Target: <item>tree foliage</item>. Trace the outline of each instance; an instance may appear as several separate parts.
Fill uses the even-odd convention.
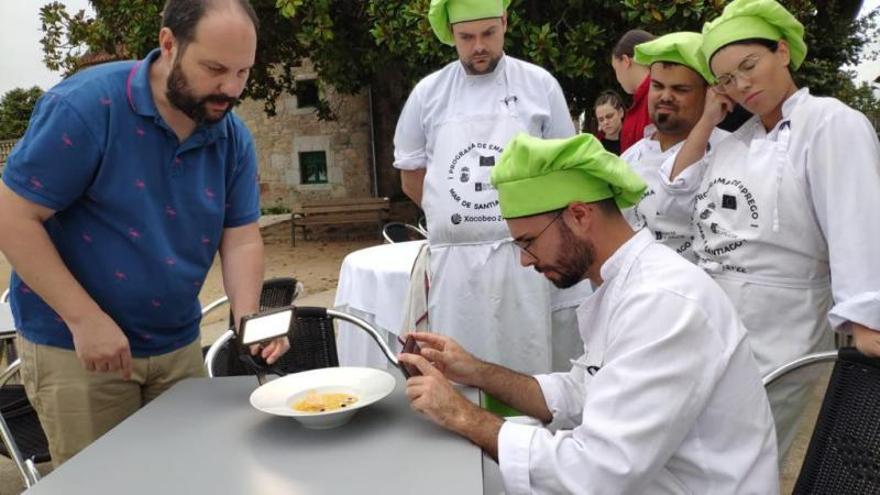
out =
[[[21,137],[26,129],[34,107],[37,101],[44,92],[38,87],[35,86],[28,89],[20,88],[13,89],[4,94],[0,101],[0,140],[15,139]]]
[[[267,111],[272,114],[276,97],[296,87],[290,71],[305,57],[312,59],[323,81],[346,93],[356,92],[384,78],[399,78],[406,87],[456,57],[454,50],[439,43],[434,37],[425,15],[431,0],[252,0],[262,23],[256,66],[246,94],[267,102]],[[628,29],[639,27],[658,34],[679,30],[699,30],[704,22],[720,13],[726,1],[720,0],[512,0],[506,52],[545,67],[558,77],[573,110],[585,109],[600,90],[617,87],[608,63],[612,45]],[[103,51],[125,59],[143,57],[156,43],[163,0],[90,0],[96,15],[90,19],[84,12],[68,13],[59,1],[41,8],[45,61],[48,68],[72,73],[84,51]],[[791,0],[784,2],[806,25],[809,56],[798,76],[801,83],[809,85],[817,94],[834,94],[846,76],[840,70],[841,66],[857,64],[866,41],[877,36],[877,11],[854,22],[853,15],[861,3],[857,0]]]
[[[377,164],[389,164],[393,159],[391,142],[398,113],[416,81],[456,58],[455,50],[436,41],[425,15],[431,0],[251,0],[261,20],[260,39],[254,68],[245,95],[264,101],[267,114],[274,115],[276,97],[295,90],[293,71],[306,57],[312,61],[322,81],[345,94],[368,89],[372,95]],[[505,51],[513,56],[541,65],[556,76],[563,88],[573,115],[587,109],[602,90],[618,87],[609,63],[612,46],[628,29],[639,28],[658,34],[682,30],[699,31],[704,22],[720,14],[726,0],[512,0]],[[41,8],[45,62],[50,68],[73,72],[84,51],[107,52],[122,58],[142,58],[156,43],[163,0],[91,0],[96,16],[88,19],[84,13],[68,14],[59,1]],[[877,11],[854,21],[862,0],[782,0],[806,26],[809,54],[797,77],[800,84],[809,86],[814,94],[839,95],[849,81],[840,68],[860,62],[867,41],[877,38]],[[319,103],[319,116],[330,119],[335,113],[327,101]],[[383,194],[394,195],[400,191],[386,189]],[[396,181],[391,170],[388,183]]]

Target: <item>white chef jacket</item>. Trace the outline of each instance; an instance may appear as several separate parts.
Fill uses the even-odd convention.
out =
[[[427,76],[417,84],[408,98],[399,118],[394,138],[394,167],[403,170],[415,170],[428,167],[432,160],[436,143],[433,139],[433,128],[448,119],[451,114],[471,114],[490,113],[497,102],[515,96],[520,119],[527,123],[529,135],[547,138],[565,138],[575,135],[574,126],[561,88],[555,78],[543,68],[503,54],[493,73],[482,75],[468,75],[459,60],[453,61],[440,70]],[[449,105],[455,92],[455,108]],[[507,81],[501,80],[506,71]]]
[[[690,261],[696,260],[693,250],[693,235],[690,224],[690,219],[675,215],[668,217],[658,212],[656,192],[660,181],[657,173],[660,167],[670,156],[674,156],[682,146],[684,141],[675,144],[664,151],[655,136],[658,129],[651,123],[644,129],[644,137],[626,150],[620,157],[645,181],[647,187],[640,200],[637,204],[622,211],[626,219],[635,230],[647,227],[654,236],[657,241],[669,247]],[[730,133],[716,127],[710,137],[709,144],[710,149]]]
[[[536,373],[567,368],[569,358],[576,357],[582,344],[573,328],[574,310],[591,290],[587,284],[561,291],[534,270],[519,267],[520,250],[511,242],[509,231],[498,210],[497,194],[488,181],[488,171],[516,130],[545,138],[560,138],[574,135],[574,128],[560,85],[546,70],[504,54],[492,74],[468,75],[458,60],[418,82],[402,111],[395,135],[395,167],[404,170],[426,168],[423,202],[429,234],[431,287],[428,296],[429,330],[455,338],[478,357],[526,372]],[[497,133],[488,142],[483,134]]]
[[[579,327],[587,351],[570,372],[536,376],[553,418],[547,429],[505,421],[499,435],[499,463],[508,494],[642,494],[684,493],[705,494],[773,494],[779,492],[775,433],[767,399],[744,329],[726,295],[702,270],[651,239],[650,233],[642,229],[601,266],[602,284],[578,310]]]
[[[848,332],[846,322],[853,321],[880,330],[880,257],[876,254],[880,239],[880,144],[873,128],[865,116],[833,98],[813,96],[803,87],[783,103],[781,120],[768,134],[757,115],[721,142],[699,162],[691,166],[670,182],[669,177],[675,157],[668,158],[656,176],[662,185],[658,190],[660,208],[667,216],[677,215],[700,222],[694,215],[695,199],[714,181],[720,180],[718,169],[739,169],[747,175],[751,166],[737,150],[746,148],[756,140],[775,141],[787,125],[790,133],[788,152],[789,164],[750,172],[772,181],[798,184],[808,206],[805,210],[785,204],[783,195],[761,205],[764,216],[772,216],[781,231],[800,214],[811,227],[788,233],[783,239],[739,233],[761,254],[752,253],[736,263],[752,277],[798,278],[817,279],[830,276],[831,301],[826,304],[828,322],[810,322],[814,316],[796,314],[779,307],[780,301],[766,298],[762,307],[742,307],[742,302],[735,302],[748,329],[763,372],[817,348],[822,327]],[[708,269],[717,268],[719,280],[728,276],[729,254],[701,254],[700,265]],[[825,241],[812,253],[782,243],[816,237]],[[804,258],[812,260],[812,267],[792,269],[796,260],[801,265]],[[762,322],[771,318],[775,323],[772,329]]]

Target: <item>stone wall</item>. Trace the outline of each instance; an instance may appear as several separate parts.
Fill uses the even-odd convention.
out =
[[[298,201],[333,198],[372,196],[372,159],[369,102],[366,92],[352,96],[338,94],[331,88],[319,83],[321,93],[327,100],[338,119],[331,121],[320,121],[314,108],[298,108],[296,95],[280,97],[276,103],[276,116],[268,117],[263,110],[263,102],[247,100],[236,108],[236,114],[243,119],[254,136],[260,171],[261,203],[264,208],[282,206],[289,208]],[[299,152],[326,151],[328,184],[301,184]],[[316,75],[310,66],[305,65],[295,73],[297,80],[314,79]]]

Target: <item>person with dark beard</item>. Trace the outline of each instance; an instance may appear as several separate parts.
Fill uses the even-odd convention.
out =
[[[248,0],[170,0],[165,4],[158,48],[139,61],[109,63],[79,72],[48,91],[37,104],[27,131],[9,157],[0,192],[0,248],[14,268],[10,285],[11,303],[18,330],[22,380],[48,438],[53,464],[59,465],[181,379],[205,375],[199,336],[200,308],[198,293],[219,249],[225,286],[235,318],[258,311],[263,274],[263,246],[257,223],[260,211],[256,159],[252,137],[242,122],[230,112],[244,88],[255,57],[258,20]],[[284,338],[255,351],[272,363],[290,346]]]
[[[408,379],[406,392],[413,408],[436,423],[469,439],[498,461],[507,494],[666,493],[778,493],[777,453],[771,410],[743,327],[731,302],[706,273],[659,243],[646,231],[634,232],[619,210],[639,200],[646,185],[621,159],[606,151],[595,137],[586,133],[566,140],[545,140],[520,134],[508,145],[492,175],[506,221],[521,252],[521,265],[532,267],[560,288],[588,279],[597,289],[578,309],[579,331],[584,342],[583,354],[568,372],[530,376],[476,358],[451,338],[429,333],[413,333],[421,352],[399,355],[399,361],[417,367],[422,374]],[[451,381],[483,389],[538,421],[506,421],[470,402],[451,385]]]
[[[543,68],[504,54],[504,42],[508,24],[507,7],[511,0],[431,0],[428,18],[439,41],[456,48],[458,59],[421,80],[412,91],[398,120],[394,140],[394,167],[400,170],[403,191],[425,211],[427,223],[430,289],[427,293],[428,329],[463,340],[479,357],[537,373],[567,367],[572,350],[581,347],[574,334],[560,327],[573,326],[574,309],[590,291],[586,285],[560,292],[536,273],[509,270],[519,253],[499,212],[497,196],[488,176],[509,140],[519,131],[551,139],[575,135],[574,125],[559,82]]]
[[[634,59],[649,68],[648,111],[651,123],[644,129],[644,137],[625,151],[621,156],[646,182],[648,187],[643,197],[635,206],[624,210],[624,216],[636,230],[646,228],[661,242],[692,262],[696,258],[692,249],[694,237],[688,221],[675,217],[668,217],[658,213],[656,189],[660,180],[657,172],[666,159],[676,154],[701,116],[705,102],[706,89],[711,76],[704,58],[701,53],[702,35],[691,32],[676,32],[636,46]],[[710,147],[729,134],[725,131],[715,128],[710,141]]]

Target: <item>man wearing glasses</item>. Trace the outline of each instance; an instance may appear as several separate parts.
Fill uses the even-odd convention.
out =
[[[456,337],[481,357],[533,372],[545,372],[566,366],[580,345],[573,332],[555,330],[574,326],[574,309],[590,290],[587,286],[560,292],[535,273],[510,269],[519,253],[510,241],[510,233],[499,212],[497,195],[488,176],[509,140],[519,131],[542,137],[569,137],[576,132],[561,88],[551,74],[537,66],[508,56],[503,52],[509,0],[431,0],[428,18],[439,40],[457,49],[458,59],[420,81],[412,91],[398,121],[395,137],[395,167],[401,170],[402,190],[425,211],[428,229],[430,290],[427,295],[428,327],[435,332]]]
[[[645,128],[645,136],[625,151],[621,156],[645,181],[648,187],[643,197],[634,207],[624,210],[624,216],[636,230],[647,227],[657,240],[692,262],[695,258],[692,247],[694,238],[689,219],[665,216],[658,213],[656,189],[660,186],[659,169],[663,162],[678,151],[692,129],[700,119],[705,103],[706,91],[711,75],[701,52],[702,35],[690,32],[676,32],[636,46],[634,60],[639,64],[649,67],[648,109],[651,125]],[[710,148],[729,134],[715,127],[710,138]]]
[[[644,230],[635,233],[619,211],[640,199],[646,185],[621,159],[605,151],[594,137],[586,134],[565,140],[543,140],[521,134],[508,145],[491,177],[499,192],[502,213],[522,250],[521,265],[534,268],[560,288],[588,278],[598,289],[578,309],[578,321],[585,352],[567,373],[530,376],[476,359],[450,338],[426,333],[411,334],[421,344],[421,354],[401,354],[400,361],[417,367],[423,375],[408,379],[407,392],[412,407],[438,424],[471,440],[498,460],[507,494],[612,492],[621,493],[779,493],[776,445],[770,408],[743,327],[726,295],[703,271],[657,242]],[[468,401],[451,386],[449,380],[480,388],[543,423],[538,426],[503,420]]]

